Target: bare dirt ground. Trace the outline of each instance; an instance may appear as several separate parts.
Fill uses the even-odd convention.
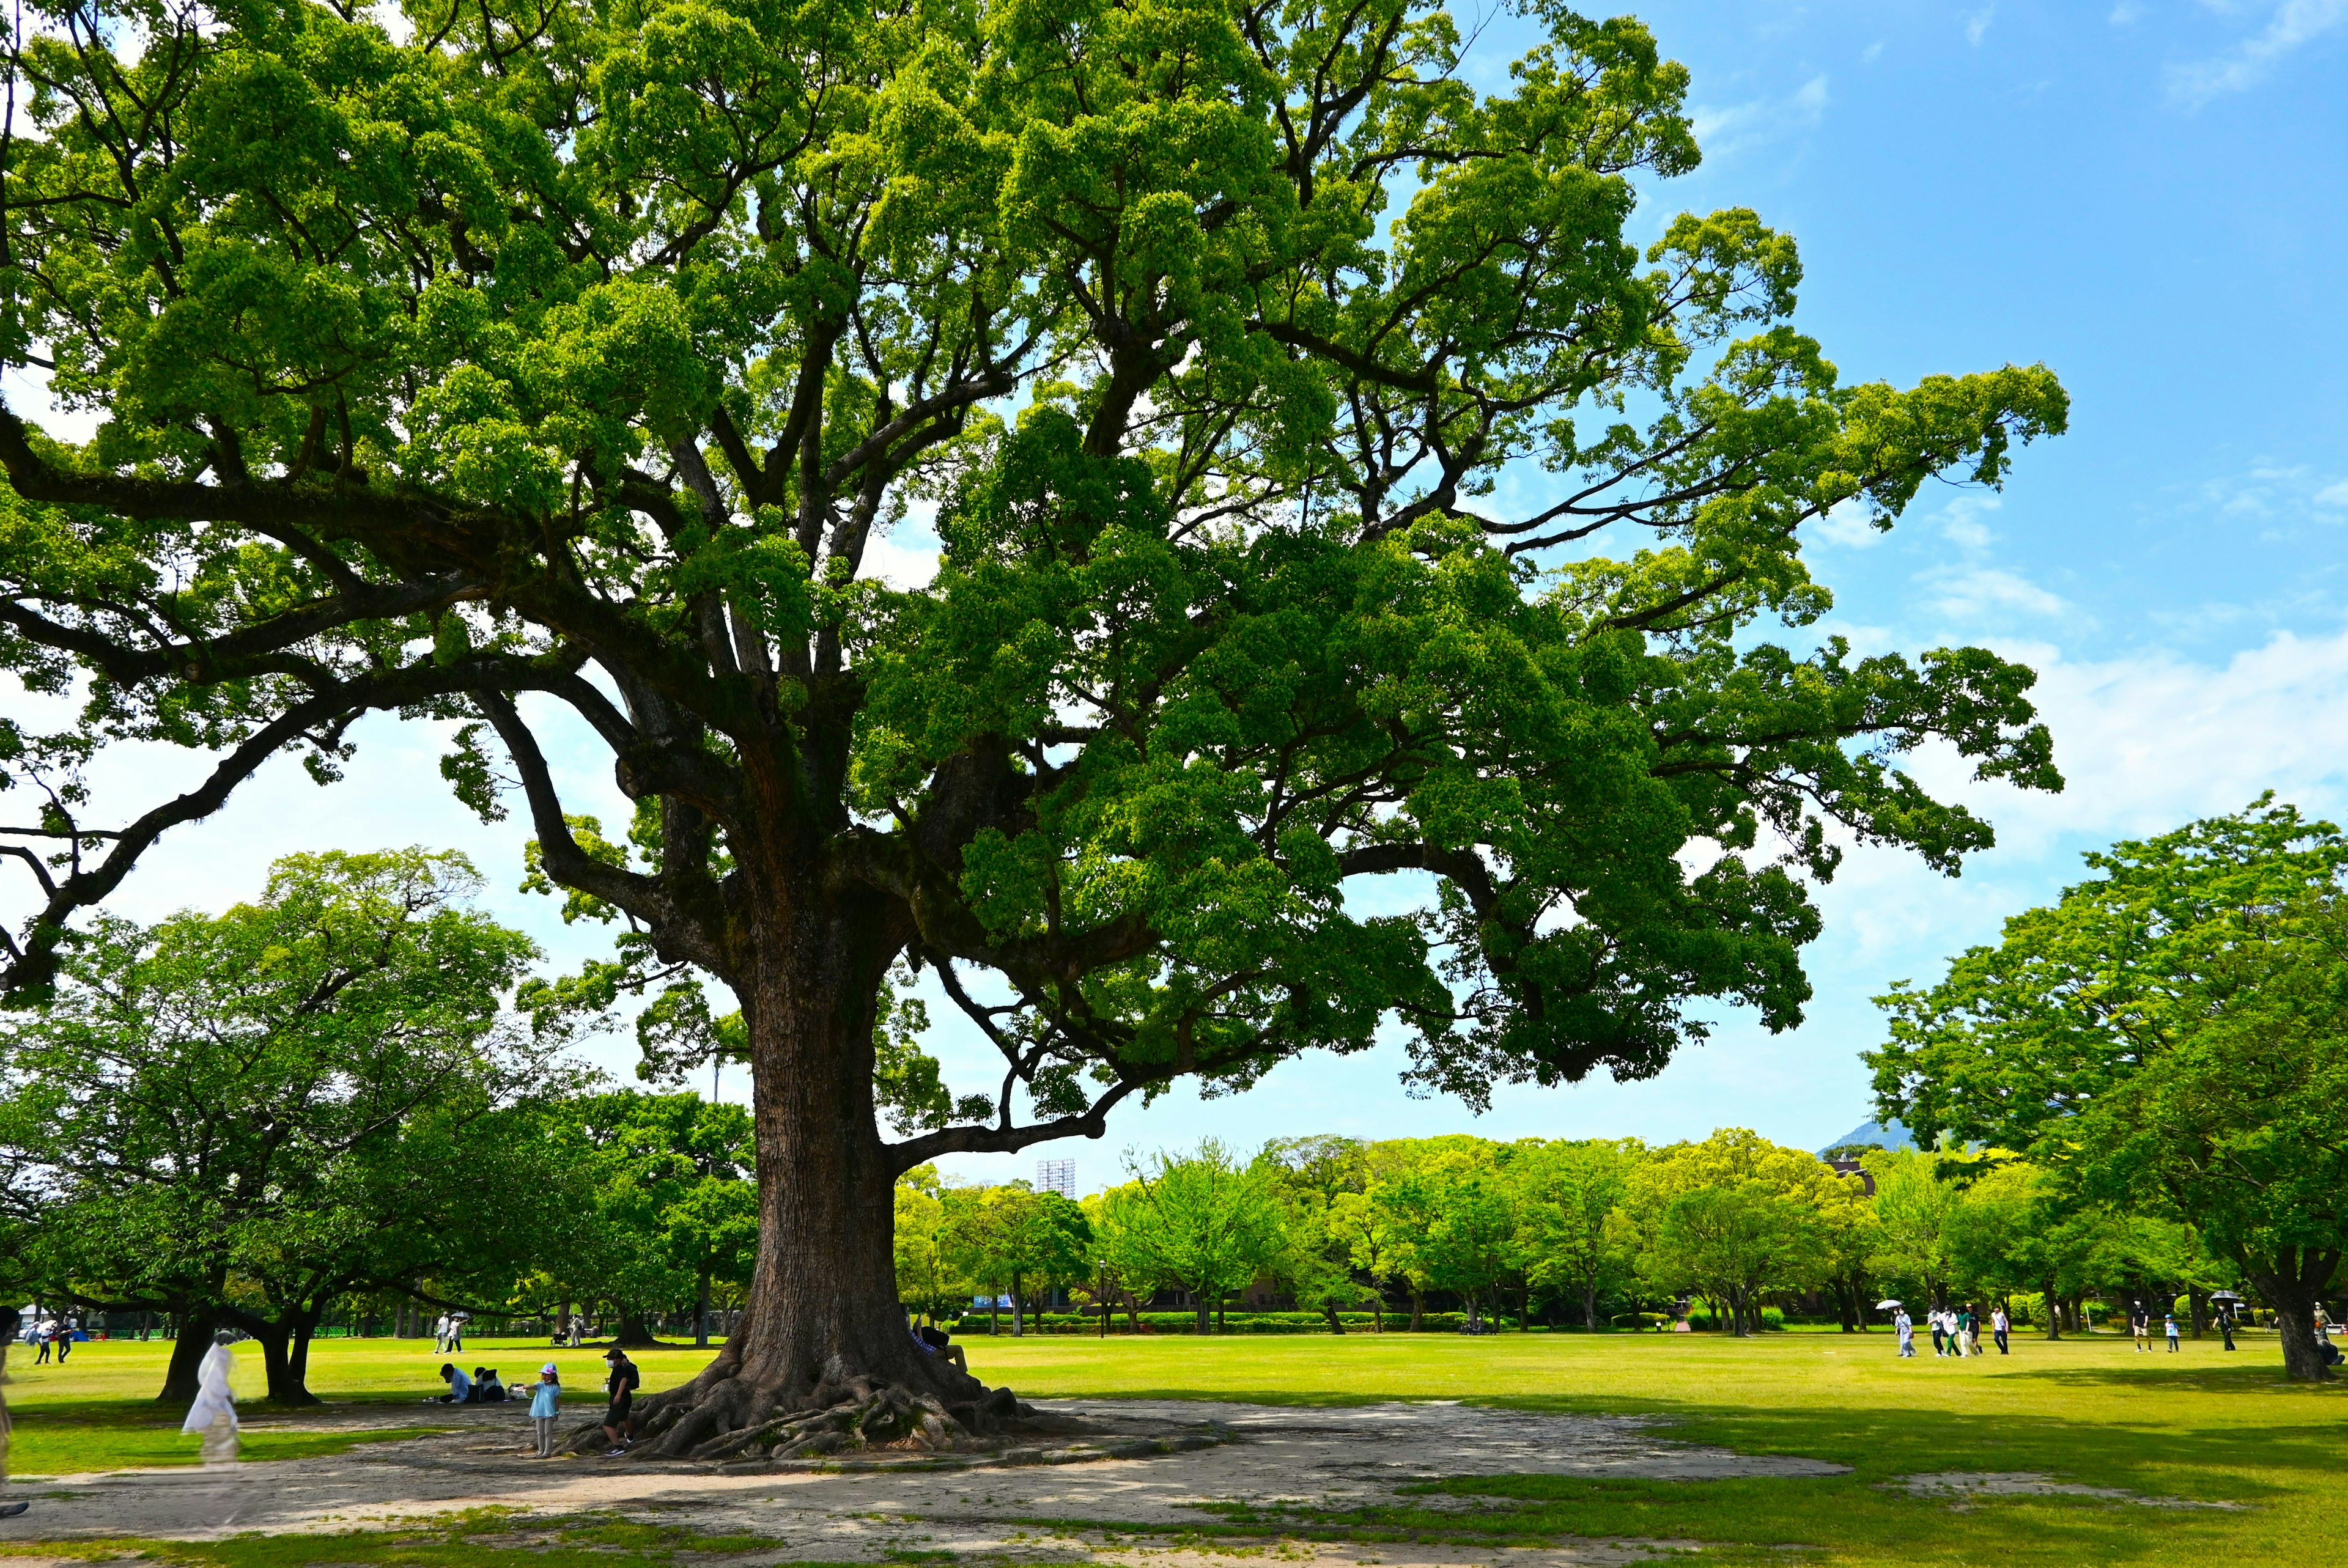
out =
[[[1796,1458],[1751,1457],[1667,1440],[1639,1417],[1540,1416],[1439,1401],[1334,1408],[1140,1400],[1061,1400],[1040,1407],[1117,1432],[1213,1444],[1151,1458],[1071,1463],[1023,1463],[969,1469],[754,1470],[596,1459],[526,1458],[527,1422],[501,1409],[467,1411],[465,1426],[427,1437],[365,1447],[336,1458],[206,1469],[124,1471],[39,1482],[35,1514],[0,1525],[0,1566],[11,1541],[114,1536],[200,1540],[252,1530],[273,1533],[345,1530],[489,1507],[555,1514],[603,1510],[718,1534],[753,1533],[775,1542],[774,1551],[739,1562],[829,1561],[870,1563],[906,1551],[1180,1568],[1229,1555],[1185,1532],[1215,1521],[1201,1504],[1297,1502],[1349,1508],[1383,1501],[1409,1481],[1474,1474],[1546,1473],[1681,1479],[1837,1474],[1841,1467]],[[1461,1564],[1613,1564],[1643,1560],[1673,1542],[1587,1542],[1522,1552],[1399,1545],[1293,1545],[1281,1554],[1300,1563],[1440,1568]]]

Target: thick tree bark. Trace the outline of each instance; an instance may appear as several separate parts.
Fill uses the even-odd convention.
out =
[[[2046,1320],[2046,1338],[2052,1341],[2060,1340],[2063,1337],[2061,1303],[2057,1295],[2054,1282],[2048,1280],[2042,1287],[2041,1295],[2044,1305]]]
[[[797,897],[773,901],[754,938],[755,968],[736,985],[750,1040],[761,1217],[760,1247],[743,1317],[710,1365],[688,1384],[640,1401],[639,1450],[658,1455],[718,1457],[747,1451],[759,1434],[777,1435],[788,1416],[888,1397],[895,1401],[879,1430],[860,1416],[855,1433],[813,1432],[772,1449],[778,1455],[824,1450],[834,1440],[942,1440],[952,1424],[983,1432],[1017,1412],[1016,1401],[921,1349],[904,1328],[892,1253],[894,1164],[876,1129],[871,1088],[876,989],[895,950],[879,900],[808,877],[792,885]]]
[[[258,1322],[250,1326],[250,1333],[262,1348],[268,1401],[281,1405],[314,1405],[321,1402],[305,1386],[306,1359],[312,1324],[308,1318],[289,1317],[276,1322]]]
[[[1595,1332],[1599,1327],[1596,1309],[1597,1291],[1594,1282],[1586,1282],[1582,1293],[1582,1307],[1586,1330]]]
[[[2321,1339],[2314,1327],[2314,1309],[2338,1269],[2340,1253],[2292,1247],[2281,1249],[2273,1255],[2241,1259],[2246,1276],[2274,1311],[2287,1376],[2296,1381],[2330,1381],[2336,1376],[2322,1358]]]
[[[162,1389],[156,1397],[159,1403],[183,1405],[192,1403],[198,1391],[198,1372],[219,1321],[207,1312],[189,1311],[178,1315],[178,1327]]]
[[[709,1342],[709,1327],[711,1285],[710,1269],[705,1265],[700,1273],[695,1315],[695,1347],[705,1348]]]

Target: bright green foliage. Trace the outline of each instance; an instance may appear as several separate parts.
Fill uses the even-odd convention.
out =
[[[933,1321],[968,1303],[975,1288],[963,1269],[942,1196],[943,1189],[935,1166],[922,1165],[901,1175],[894,1190],[894,1265],[899,1291],[904,1305]]]
[[[1359,1050],[1398,1018],[1423,1081],[1480,1104],[1493,1081],[1651,1075],[1703,1028],[1691,998],[1745,1003],[1774,1030],[1800,1018],[1816,882],[1849,838],[1905,845],[1952,871],[1990,830],[1921,791],[1900,760],[1941,739],[1987,778],[2057,784],[2024,671],[1975,648],[1864,657],[1799,636],[1829,605],[1802,560],[1801,528],[1838,507],[1888,527],[1930,477],[2001,483],[2016,444],[2064,428],[2065,395],[2043,367],[1853,386],[1794,325],[1796,247],[1743,208],[1654,220],[1637,202],[1695,164],[1685,76],[1637,24],[1529,6],[1545,37],[1505,76],[1469,60],[1452,16],[1402,0],[1324,11],[1079,1],[874,10],[753,0],[417,7],[404,35],[304,0],[214,14],[120,0],[50,0],[27,15],[18,133],[1,154],[0,362],[49,365],[57,395],[103,418],[86,447],[0,415],[0,669],[83,708],[61,731],[0,728],[0,764],[62,858],[6,955],[11,989],[46,984],[57,942],[151,844],[289,748],[330,776],[366,712],[450,720],[449,783],[489,817],[518,781],[547,885],[630,920],[623,984],[662,986],[687,965],[775,1003],[747,1015],[752,1054],[860,1064],[880,983],[901,957],[932,967],[1003,1050],[1035,1125],[912,1085],[918,1128],[882,1164],[1097,1130],[1110,1103],[1190,1074],[1235,1088],[1303,1049]],[[214,782],[97,839],[79,771],[93,746],[127,738],[221,754]],[[519,694],[583,721],[642,813],[624,845],[570,823]],[[877,582],[875,540],[932,500],[944,558],[926,588]],[[1416,914],[1349,914],[1348,887],[1410,872],[1430,889]]]
[[[1027,1315],[1036,1307],[1036,1294],[1083,1280],[1087,1275],[1092,1233],[1091,1221],[1080,1204],[1056,1193],[1034,1191],[1024,1182],[1001,1186],[948,1191],[944,1195],[944,1216],[949,1236],[947,1260],[963,1276],[984,1284],[990,1295],[1011,1296],[1014,1336],[1024,1335]]]
[[[1518,1247],[1534,1289],[1568,1296],[1580,1306],[1585,1327],[1598,1328],[1599,1295],[1627,1282],[1634,1273],[1633,1261],[1608,1229],[1608,1219],[1627,1195],[1631,1176],[1647,1153],[1638,1139],[1565,1141],[1527,1144],[1509,1167],[1518,1192]]]
[[[2065,891],[2059,904],[2011,918],[2002,944],[1962,954],[1941,983],[1924,991],[1901,986],[1884,999],[1892,1039],[1872,1056],[1880,1106],[1928,1137],[1938,1132],[2026,1151],[2085,1200],[2160,1209],[2191,1225],[2281,1312],[2294,1376],[2320,1375],[2308,1317],[2348,1248],[2348,1148],[2338,1136],[2348,1093],[2348,907],[2342,898],[2348,844],[2337,829],[2263,798],[2246,811],[2087,856],[2096,876]]]
[[[1282,1210],[1275,1182],[1261,1164],[1241,1164],[1220,1143],[1209,1138],[1188,1156],[1160,1155],[1148,1166],[1133,1166],[1131,1182],[1103,1195],[1099,1220],[1112,1255],[1123,1262],[1128,1277],[1179,1287],[1192,1296],[1200,1333],[1207,1332],[1213,1310],[1227,1297],[1277,1265],[1283,1249]]]
[[[0,1029],[0,1149],[38,1172],[29,1247],[16,1258],[51,1299],[183,1314],[200,1338],[207,1323],[231,1323],[261,1339],[275,1399],[302,1399],[305,1346],[317,1319],[346,1290],[429,1286],[442,1300],[493,1300],[536,1251],[561,1235],[571,1178],[541,1143],[530,1103],[550,1045],[518,1033],[499,1009],[536,952],[527,939],[466,906],[479,881],[461,856],[409,851],[291,856],[274,866],[262,899],[213,917],[187,912],[149,929],[109,918],[69,947],[52,1005]]]
[[[694,1093],[653,1094],[626,1089],[581,1094],[563,1102],[552,1118],[552,1138],[566,1162],[592,1188],[591,1203],[566,1245],[541,1248],[538,1261],[550,1266],[563,1299],[607,1304],[620,1314],[624,1337],[646,1337],[643,1321],[654,1313],[693,1306],[700,1323],[719,1287],[746,1287],[759,1236],[750,1114],[740,1105],[709,1102]]]
[[[1360,1203],[1369,1178],[1365,1146],[1358,1141],[1327,1134],[1272,1140],[1259,1154],[1257,1163],[1272,1179],[1282,1205],[1282,1246],[1271,1272],[1282,1291],[1300,1309],[1319,1312],[1333,1332],[1344,1333],[1340,1313],[1379,1305],[1378,1292],[1358,1276],[1354,1258],[1356,1228],[1349,1214],[1348,1202]]]
[[[1416,1157],[1399,1176],[1373,1189],[1372,1201],[1385,1209],[1402,1271],[1420,1287],[1454,1292],[1466,1300],[1470,1324],[1479,1323],[1481,1312],[1496,1303],[1500,1283],[1515,1266],[1519,1223],[1515,1193],[1506,1173],[1470,1140],[1438,1139],[1418,1144]]]
[[[1829,1271],[1829,1238],[1839,1211],[1864,1202],[1860,1191],[1812,1154],[1769,1143],[1746,1129],[1721,1129],[1702,1143],[1682,1143],[1659,1149],[1632,1173],[1616,1224],[1617,1245],[1635,1245],[1640,1273],[1663,1291],[1689,1290],[1710,1300],[1735,1335],[1758,1332],[1763,1294],[1821,1283]]]

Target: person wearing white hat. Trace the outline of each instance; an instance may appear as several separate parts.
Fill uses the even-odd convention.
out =
[[[530,1411],[537,1440],[536,1458],[553,1458],[555,1430],[561,1390],[558,1368],[554,1362],[543,1364],[539,1380],[532,1389]]]

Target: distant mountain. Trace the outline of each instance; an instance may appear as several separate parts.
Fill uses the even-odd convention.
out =
[[[1903,1125],[1896,1121],[1883,1125],[1870,1120],[1827,1145],[1830,1149],[1853,1144],[1877,1144],[1888,1150],[1904,1150],[1915,1147],[1914,1142]]]

